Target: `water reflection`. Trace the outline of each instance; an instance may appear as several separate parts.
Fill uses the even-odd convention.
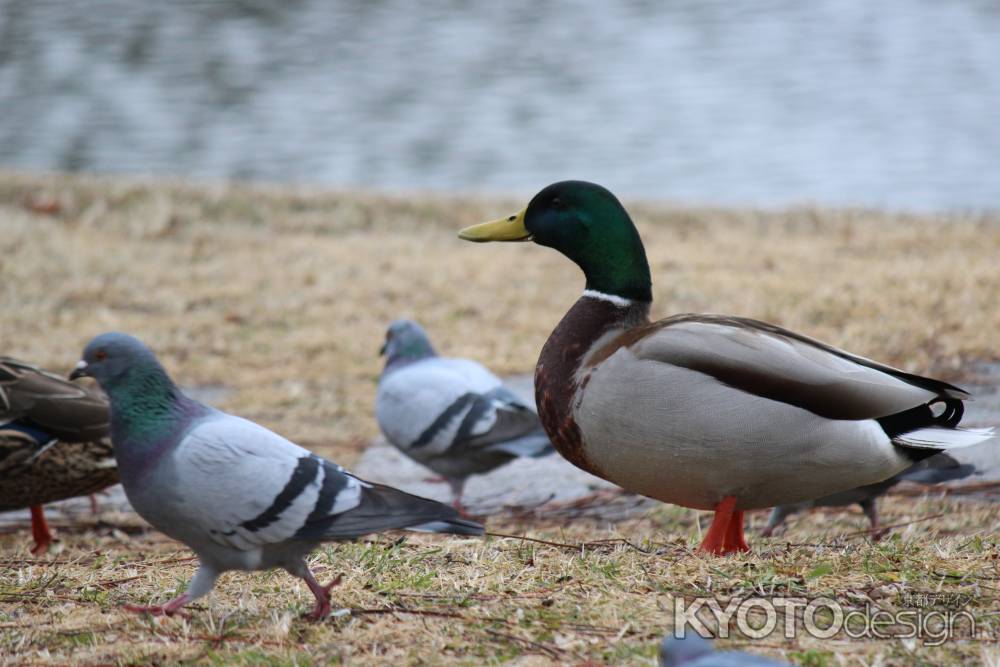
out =
[[[140,3],[128,0],[83,3],[48,0],[5,0],[0,28],[0,163],[20,167],[175,173],[196,177],[230,177],[379,187],[532,191],[550,181],[568,177],[597,179],[623,194],[717,202],[774,205],[803,200],[923,209],[1000,206],[1000,76],[1000,14],[991,3],[897,0],[881,3],[779,0],[745,3],[716,1],[607,3],[594,0],[501,3],[313,0]]]

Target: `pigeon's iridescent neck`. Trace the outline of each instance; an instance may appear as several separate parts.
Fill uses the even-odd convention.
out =
[[[406,347],[395,350],[387,356],[383,375],[418,362],[428,359],[436,358],[438,355],[429,342],[423,342],[417,341]]]
[[[193,421],[208,413],[211,409],[184,396],[161,368],[152,368],[141,371],[135,371],[105,389],[110,401],[111,411],[111,435],[117,461],[120,467],[133,469],[146,468],[149,462],[156,459],[178,442],[180,437]]]

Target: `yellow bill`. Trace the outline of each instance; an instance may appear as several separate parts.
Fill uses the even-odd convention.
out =
[[[532,235],[527,230],[524,223],[525,209],[518,213],[505,218],[478,224],[462,229],[459,233],[460,239],[476,242],[501,241],[529,241]]]

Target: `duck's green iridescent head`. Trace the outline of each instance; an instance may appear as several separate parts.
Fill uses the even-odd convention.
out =
[[[505,218],[468,227],[459,232],[460,238],[476,242],[497,241],[533,241],[537,244],[554,248],[578,264],[585,273],[587,289],[636,301],[651,301],[651,279],[643,245],[636,229],[628,214],[614,195],[602,186],[582,181],[564,181],[550,185],[537,194],[523,211]]]

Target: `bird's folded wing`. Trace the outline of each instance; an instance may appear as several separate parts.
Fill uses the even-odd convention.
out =
[[[178,494],[187,505],[187,512],[213,541],[228,546],[245,549],[291,539],[310,522],[351,509],[360,503],[361,482],[330,463],[257,424],[229,415],[220,415],[198,425],[188,433],[176,451]]]
[[[594,364],[626,347],[641,361],[651,361],[674,365],[705,374],[752,397],[764,398],[794,405],[826,418],[857,420],[879,418],[898,413],[937,399],[961,399],[969,397],[965,391],[946,383],[914,375],[851,354],[775,326],[745,318],[705,315],[682,315],[627,332],[591,357],[589,363]]]
[[[500,386],[500,380],[479,364],[468,360],[435,358],[424,361],[388,374],[380,382],[376,402],[376,414],[380,427],[393,444],[415,457],[440,454],[450,447],[474,405],[481,395]]]
[[[103,398],[72,382],[34,366],[8,357],[0,357],[0,423],[17,419],[27,419],[53,436],[62,440],[75,441],[98,440],[107,436],[109,429],[109,411],[107,403]]]
[[[529,435],[543,435],[544,431],[536,413],[512,392],[504,387],[499,387],[476,397],[453,440],[453,447],[470,448],[488,448],[522,438]]]

